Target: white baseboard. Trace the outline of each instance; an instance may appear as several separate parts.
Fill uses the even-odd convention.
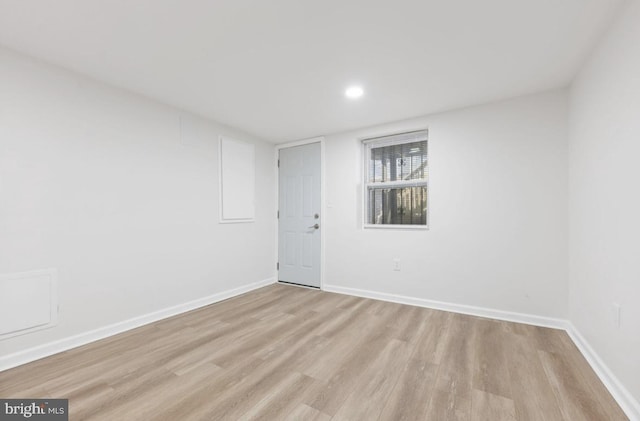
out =
[[[236,288],[218,293],[202,298],[147,314],[58,340],[31,348],[15,353],[0,357],[0,371],[8,369],[83,345],[154,322],[189,311],[221,301],[268,285],[276,282],[275,278],[270,278],[265,280],[259,281]]]
[[[417,306],[458,313],[513,322],[522,323],[538,326],[555,328],[565,330],[588,362],[594,371],[631,421],[640,421],[640,404],[620,382],[570,321],[563,319],[545,317],[514,312],[510,312],[479,307],[430,300],[398,295],[331,285],[325,285],[323,289],[328,292],[332,292],[392,302]]]
[[[630,421],[640,421],[640,403],[631,394],[611,371],[591,346],[572,323],[568,320],[566,331],[595,372],[625,413],[629,417]]]
[[[443,302],[400,295],[384,293],[374,291],[357,289],[331,285],[325,285],[323,289],[328,292],[333,292],[380,300],[446,311],[494,319],[546,327],[562,329],[566,329],[566,320],[514,312],[505,311],[473,306]]]

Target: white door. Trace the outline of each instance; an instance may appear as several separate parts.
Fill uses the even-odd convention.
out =
[[[278,261],[280,281],[315,287],[320,287],[321,235],[320,225],[321,221],[320,209],[321,195],[321,148],[320,143],[312,143],[306,145],[279,149],[279,253]]]

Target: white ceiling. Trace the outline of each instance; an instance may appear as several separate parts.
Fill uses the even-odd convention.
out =
[[[0,44],[233,126],[272,141],[281,142],[337,132],[568,85],[617,8],[620,0],[172,0],[0,0]],[[365,96],[356,101],[345,99],[343,92],[350,83],[360,83],[365,89]]]

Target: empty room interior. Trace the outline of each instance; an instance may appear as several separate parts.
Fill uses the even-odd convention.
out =
[[[640,420],[640,0],[490,0],[306,1],[0,0],[0,420],[65,420],[603,420]]]

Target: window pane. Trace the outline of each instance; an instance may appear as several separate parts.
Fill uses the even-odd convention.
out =
[[[395,188],[390,189],[384,188],[370,188],[368,194],[368,223],[382,225],[390,224],[395,225],[426,225],[427,209],[427,190],[426,186],[421,186],[417,187]]]
[[[370,152],[369,178],[370,182],[380,182],[421,179],[426,178],[427,158],[427,141],[421,141],[401,144],[378,147],[372,147]]]

